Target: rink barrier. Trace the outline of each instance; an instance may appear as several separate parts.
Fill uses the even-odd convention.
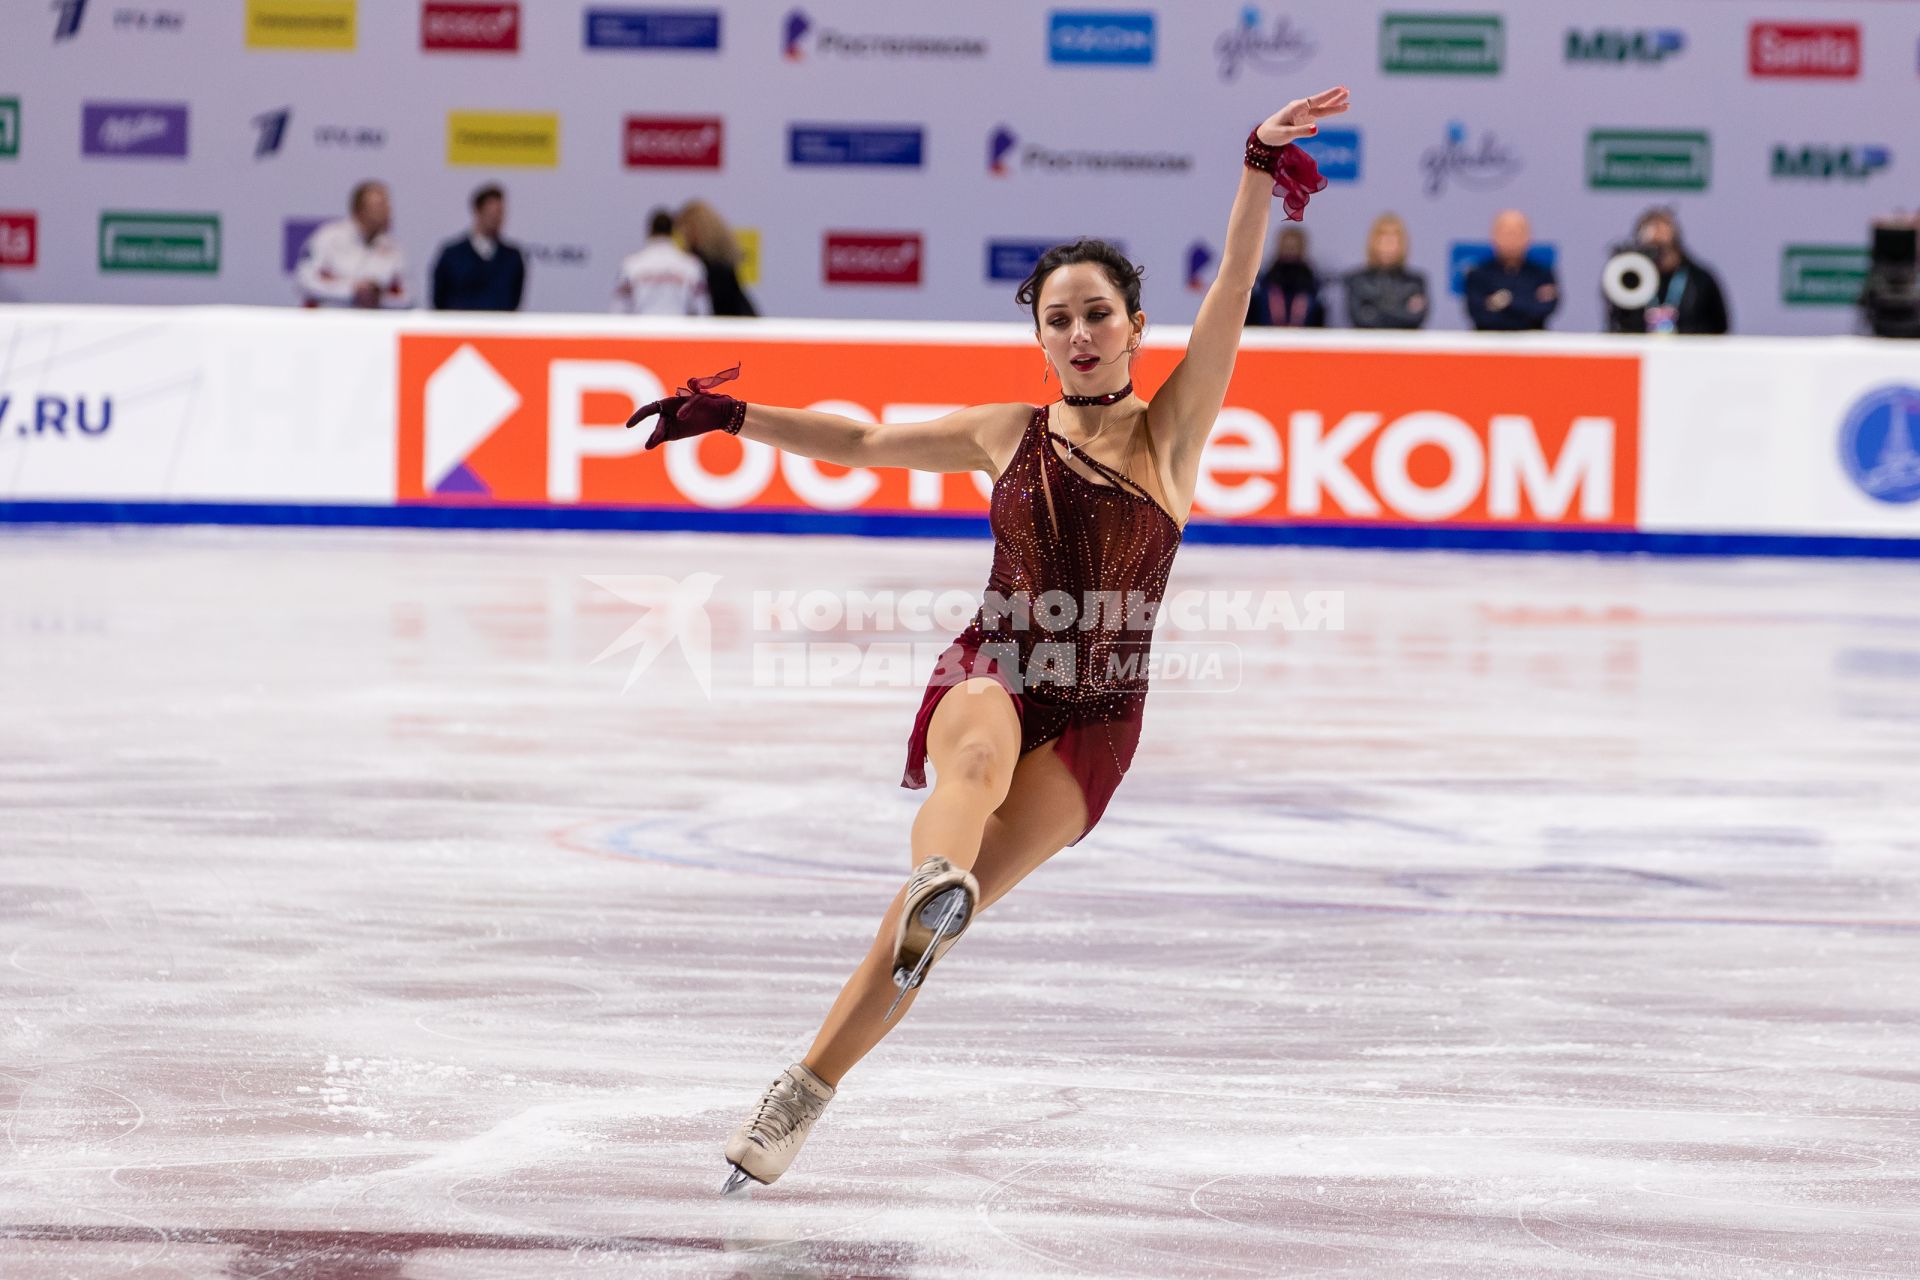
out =
[[[992,535],[985,518],[962,516],[835,515],[809,512],[708,513],[624,508],[489,508],[304,506],[269,504],[0,502],[0,525],[142,525],[637,532],[699,532],[784,535],[984,539]],[[1192,521],[1184,528],[1183,543],[1220,545],[1326,547],[1358,549],[1533,553],[1645,554],[1676,557],[1767,556],[1920,559],[1920,539],[1742,534],[1703,534],[1620,531],[1463,529],[1410,526],[1257,525]]]
[[[292,312],[273,308],[0,308],[0,520],[11,522],[297,524],[387,527],[605,529],[985,538],[986,476],[839,468],[720,433],[646,452],[625,416],[693,374],[743,363],[742,396],[882,422],[919,422],[962,404],[1040,398],[1042,362],[1029,326]],[[1541,551],[1911,556],[1920,545],[1920,373],[1912,345],[1868,339],[1705,339],[1250,330],[1199,468],[1190,542]],[[1184,351],[1185,330],[1152,328],[1134,374],[1152,396]]]

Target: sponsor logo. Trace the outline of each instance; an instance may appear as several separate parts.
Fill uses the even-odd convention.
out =
[[[870,166],[919,168],[923,164],[924,130],[917,126],[879,127],[859,127],[793,124],[789,128],[788,161],[792,166]]]
[[[1021,386],[1032,382],[1031,348],[1014,343],[954,347],[874,341],[819,343],[797,359],[767,362],[737,339],[651,341],[640,359],[629,339],[420,332],[398,335],[396,478],[401,502],[588,505],[702,511],[985,513],[988,477],[882,468],[838,468],[720,432],[645,452],[643,435],[621,425],[635,407],[671,393],[668,371],[752,360],[763,399],[878,422],[921,422],[979,398],[981,384]],[[1448,523],[1486,527],[1635,527],[1642,361],[1630,355],[1245,350],[1196,474],[1195,512],[1218,519]],[[864,388],[860,402],[844,401],[848,385]]]
[[[1185,276],[1186,286],[1189,291],[1204,292],[1212,277],[1209,269],[1215,261],[1215,253],[1204,240],[1196,240],[1187,249],[1185,260]]]
[[[828,27],[816,27],[810,15],[802,8],[793,8],[785,15],[782,31],[783,56],[790,61],[804,61],[810,48],[814,56],[850,58],[938,59],[951,60],[984,58],[988,52],[986,41],[976,37],[886,33],[880,34],[852,33]]]
[[[165,158],[185,158],[188,150],[188,107],[183,104],[134,103],[88,103],[83,106],[82,125],[82,154],[89,156]]]
[[[213,274],[219,272],[221,251],[220,217],[216,214],[109,212],[99,215],[99,269],[103,272],[143,272]]]
[[[1771,176],[1776,180],[1795,179],[1864,181],[1891,164],[1891,150],[1883,145],[1806,145],[1795,149],[1786,144],[1775,144],[1771,154]]]
[[[86,7],[86,0],[55,0],[52,6],[56,14],[56,24],[53,38],[56,43],[76,38],[80,31]]]
[[[1672,190],[1705,191],[1709,186],[1711,170],[1711,136],[1703,131],[1645,131],[1596,129],[1589,132],[1586,148],[1586,170],[1588,188],[1599,190]]]
[[[307,242],[315,231],[331,219],[323,217],[288,217],[283,222],[281,270],[284,275],[292,275],[296,270]]]
[[[1896,385],[1875,390],[1853,403],[1842,424],[1839,442],[1840,461],[1853,483],[1871,498],[1888,504],[1908,504],[1920,499],[1920,386]]]
[[[580,268],[589,265],[591,259],[590,250],[587,246],[575,244],[550,244],[539,242],[525,242],[520,246],[529,261],[550,267]]]
[[[449,165],[557,167],[559,146],[559,115],[552,113],[518,113],[451,111],[447,123],[447,153]]]
[[[1425,193],[1430,197],[1439,197],[1454,183],[1470,191],[1485,191],[1504,186],[1521,170],[1522,164],[1516,152],[1490,131],[1482,132],[1477,139],[1472,138],[1463,122],[1452,121],[1447,124],[1444,141],[1422,153],[1420,162]]]
[[[918,285],[922,282],[923,239],[919,233],[871,233],[827,232],[823,244],[823,269],[825,283],[832,285],[861,284]]]
[[[724,125],[720,117],[650,117],[628,116],[623,124],[623,164],[629,168],[721,168],[723,159]]]
[[[356,46],[356,0],[246,0],[246,44],[248,48],[261,49],[352,51]]]
[[[35,214],[27,212],[0,212],[0,268],[31,268],[37,264],[37,219]]]
[[[1362,166],[1362,145],[1360,131],[1356,129],[1322,128],[1316,135],[1298,140],[1295,145],[1313,157],[1322,176],[1330,183],[1350,183],[1360,181]]]
[[[1861,37],[1857,24],[1789,24],[1758,22],[1749,27],[1749,71],[1753,77],[1858,78],[1861,65]]]
[[[1390,74],[1432,74],[1493,76],[1501,73],[1504,57],[1503,18],[1490,14],[1390,14],[1383,14],[1380,35],[1381,71]]]
[[[13,158],[18,156],[20,142],[21,118],[19,98],[0,98],[0,158]]]
[[[1574,64],[1589,63],[1622,65],[1629,63],[1657,65],[1685,50],[1686,33],[1676,28],[1644,29],[1605,28],[1586,31],[1568,29],[1565,40],[1565,61]]]
[[[149,32],[164,34],[176,34],[182,31],[185,25],[185,14],[177,11],[147,10],[123,7],[114,9],[113,18],[113,27],[116,31]]]
[[[1217,38],[1215,48],[1221,80],[1231,82],[1246,68],[1268,74],[1285,74],[1298,71],[1311,61],[1317,51],[1317,41],[1285,15],[1277,15],[1265,25],[1258,6],[1248,5],[1241,10],[1240,22]]]
[[[448,0],[426,0],[422,9],[422,49],[426,51],[453,52],[492,52],[517,53],[520,47],[521,15],[518,1],[499,3],[452,2]]]
[[[721,12],[716,9],[590,8],[585,13],[585,46],[590,49],[647,50],[717,52],[721,46]]]
[[[1024,144],[1009,126],[1000,125],[990,132],[988,140],[988,170],[991,175],[1005,177],[1016,171],[1060,175],[1096,173],[1126,173],[1131,175],[1184,174],[1192,169],[1194,160],[1191,155],[1171,152],[1060,150],[1029,142]]]
[[[1152,11],[1118,12],[1054,11],[1049,16],[1048,41],[1050,61],[1057,64],[1080,65],[1100,64],[1146,66],[1154,64],[1156,53],[1156,18]]]
[[[1030,275],[1042,256],[1058,242],[1046,240],[989,240],[986,245],[986,279],[996,282],[1022,282]]]
[[[291,108],[284,108],[255,116],[251,122],[256,130],[256,142],[254,158],[258,160],[279,154],[283,146],[291,116]]]
[[[1856,304],[1865,285],[1870,269],[1870,251],[1862,245],[1788,245],[1783,248],[1781,274],[1781,301],[1788,305],[1815,305],[1852,306]]]
[[[1475,267],[1491,260],[1494,256],[1491,244],[1483,241],[1452,242],[1449,249],[1449,289],[1454,296],[1464,297],[1466,275]],[[1557,245],[1543,242],[1534,242],[1528,247],[1527,260],[1544,266],[1551,270],[1557,270]]]

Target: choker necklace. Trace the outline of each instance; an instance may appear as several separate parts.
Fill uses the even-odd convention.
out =
[[[1130,380],[1121,389],[1104,395],[1082,396],[1063,394],[1062,403],[1074,407],[1096,407],[1107,406],[1117,403],[1132,393],[1133,385]]]

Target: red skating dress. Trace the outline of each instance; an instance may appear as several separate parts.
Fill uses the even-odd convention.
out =
[[[1012,696],[1022,727],[1022,754],[1051,742],[1083,790],[1089,821],[1075,844],[1097,823],[1132,759],[1140,734],[1147,691],[1152,616],[1158,610],[1183,532],[1171,515],[1139,485],[1050,430],[1047,405],[1035,411],[1007,467],[994,484],[989,507],[995,550],[983,607],[939,660],[913,725],[902,787],[925,788],[928,728],[941,697],[972,676],[994,677]],[[1094,480],[1064,460],[1063,449],[1106,480]],[[1003,602],[1029,601],[1029,617]]]

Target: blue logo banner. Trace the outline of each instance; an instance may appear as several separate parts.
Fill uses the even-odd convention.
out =
[[[855,127],[794,124],[789,127],[789,164],[797,166],[891,166],[919,168],[923,165],[924,131],[921,127]]]
[[[1464,279],[1469,270],[1493,258],[1493,247],[1487,242],[1452,242],[1449,254],[1449,279],[1451,294],[1464,297]],[[1557,272],[1557,245],[1537,242],[1529,246],[1527,260],[1539,263]]]
[[[1314,158],[1322,176],[1332,183],[1356,183],[1361,179],[1362,157],[1361,133],[1358,129],[1323,128],[1317,135],[1300,140],[1294,144]]]
[[[590,8],[585,11],[585,46],[597,49],[650,49],[696,51],[718,51],[721,43],[721,15],[718,9]]]
[[[1053,11],[1049,19],[1049,60],[1061,64],[1107,64],[1145,66],[1155,61],[1157,43],[1155,14],[1151,11],[1112,12],[1090,11]]]

